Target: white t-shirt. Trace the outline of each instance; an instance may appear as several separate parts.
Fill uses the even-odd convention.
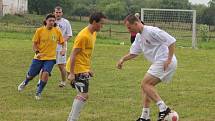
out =
[[[61,20],[56,20],[56,23],[57,25],[60,29],[62,33],[63,37],[68,36],[72,36],[73,34],[72,33],[72,29],[70,23],[67,19],[63,18],[59,19]],[[57,51],[61,51],[62,49],[62,45],[59,45],[58,43],[57,50]],[[66,47],[67,49],[67,43],[65,43]]]
[[[153,63],[159,61],[166,61],[168,58],[169,49],[167,48],[173,43],[177,40],[166,32],[156,27],[144,25],[144,27],[142,33],[138,33],[136,36],[134,43],[132,44],[130,49],[130,53],[133,54],[140,55],[138,54],[143,53],[145,57],[149,62]],[[174,54],[173,57],[172,61],[176,61],[176,58]]]

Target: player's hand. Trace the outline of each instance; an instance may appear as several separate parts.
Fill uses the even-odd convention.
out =
[[[168,60],[164,62],[164,70],[165,72],[171,62],[171,60]]]
[[[68,76],[68,80],[70,81],[74,81],[75,77],[76,76],[72,73],[71,72]]]
[[[61,56],[64,56],[66,53],[66,49],[63,48],[60,53]]]
[[[89,71],[89,76],[92,77],[94,76],[94,72],[93,71]]]
[[[120,59],[117,64],[117,68],[120,69],[122,69],[123,63],[124,62],[123,59]]]
[[[45,55],[41,53],[37,53],[39,54],[36,54],[36,58],[39,59],[43,56]]]

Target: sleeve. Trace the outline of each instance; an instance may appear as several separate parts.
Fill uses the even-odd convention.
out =
[[[73,36],[72,32],[72,28],[70,23],[68,22],[70,21],[65,22],[67,23],[66,28],[66,35],[69,36]]]
[[[59,42],[59,44],[63,44],[64,43],[64,39],[62,33],[58,28],[57,30],[59,34],[58,44]]]
[[[72,49],[77,48],[85,49],[85,43],[86,43],[85,39],[86,41],[85,37],[81,36],[77,36],[75,39],[73,47],[74,48]]]
[[[130,49],[130,54],[140,55],[138,54],[142,53],[142,49],[140,45],[141,44],[140,41],[140,34],[138,33],[135,38],[135,40],[131,46]]]
[[[156,31],[152,31],[151,37],[155,40],[156,40],[162,44],[167,45],[165,46],[169,46],[173,43],[176,42],[176,39],[169,34],[163,30],[161,30],[157,28],[157,30]]]
[[[33,42],[39,42],[39,32],[40,34],[39,29],[37,29],[32,39]]]

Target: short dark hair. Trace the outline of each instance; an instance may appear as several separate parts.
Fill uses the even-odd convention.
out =
[[[43,22],[44,25],[46,26],[47,25],[46,20],[50,18],[55,18],[55,15],[51,13],[46,16],[44,21]],[[56,28],[56,23],[54,25]]]
[[[63,11],[62,7],[60,6],[56,6],[54,9],[55,12],[55,8],[57,10],[62,10]]]
[[[105,18],[107,17],[101,12],[95,12],[91,14],[89,19],[89,23],[92,24],[94,20],[96,23],[97,23],[101,21],[102,18],[106,19]]]
[[[140,22],[140,19],[134,15],[132,14],[128,15],[124,20],[124,22],[125,24],[127,20],[130,24],[134,24],[136,22]]]

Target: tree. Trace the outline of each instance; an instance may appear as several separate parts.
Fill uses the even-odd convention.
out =
[[[167,9],[190,9],[191,7],[191,2],[190,4],[188,0],[161,0],[160,4],[160,8]]]
[[[211,0],[209,3],[209,8],[207,8],[204,12],[203,17],[202,15],[203,21],[203,23],[209,25],[215,25],[215,11],[214,13],[215,9],[215,0]]]
[[[121,19],[122,20],[127,13],[126,14],[126,10],[124,6],[125,6],[125,3],[123,3],[119,1],[118,2],[112,3],[110,3],[110,4],[106,6],[105,10],[105,14],[110,18],[114,20],[118,20],[118,22],[119,24]]]

